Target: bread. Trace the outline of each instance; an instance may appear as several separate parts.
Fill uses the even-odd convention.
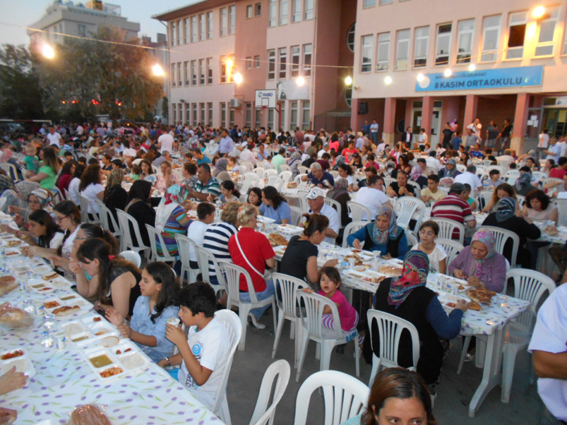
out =
[[[471,301],[468,305],[468,309],[476,311],[480,311],[481,308],[479,303],[475,301]]]
[[[53,310],[53,314],[58,317],[60,317],[70,315],[80,311],[80,307],[78,306],[72,306],[74,307],[66,306],[62,306],[64,307],[60,307]]]
[[[270,233],[268,237],[271,246],[287,246],[288,242],[285,237],[276,233]]]
[[[0,296],[2,296],[10,292],[15,289],[19,286],[14,277],[10,276],[3,276],[5,277],[0,277]]]
[[[13,247],[18,246],[21,244],[21,241],[17,240],[10,240],[7,242],[7,246],[9,247]]]
[[[61,306],[60,305],[60,303],[56,301],[52,301],[44,303],[44,308],[49,309],[50,309]]]
[[[41,278],[47,281],[58,278],[59,276],[59,274],[54,272],[52,273],[44,276]]]
[[[289,182],[287,185],[288,188],[297,188],[297,186],[298,186],[296,182]]]
[[[70,419],[67,425],[111,425],[110,421],[107,417],[97,406],[91,405],[83,405],[77,407],[71,414]]]

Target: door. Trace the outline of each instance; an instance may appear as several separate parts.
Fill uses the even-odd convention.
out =
[[[442,101],[435,101],[432,113],[431,122],[431,128],[429,134],[429,139],[432,149],[436,147],[440,140],[441,122]],[[412,110],[412,126],[414,137],[414,141],[419,141],[419,135],[422,122],[422,102],[414,102],[414,106]]]

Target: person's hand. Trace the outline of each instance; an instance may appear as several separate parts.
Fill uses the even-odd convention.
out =
[[[306,287],[302,287],[304,288],[301,288],[304,293],[310,293],[308,294],[314,293],[314,290],[310,288]]]
[[[353,247],[356,249],[362,249],[360,241],[357,239],[356,238],[353,242]]]
[[[515,214],[515,215],[519,217],[524,218],[524,215],[522,211],[520,210],[522,209],[516,209]]]
[[[465,312],[469,309],[468,308],[469,303],[468,303],[463,299],[459,299],[456,304],[456,309],[459,309]]]
[[[30,249],[33,247],[29,246],[24,246],[22,247],[21,248],[21,252],[23,256],[29,256],[30,258],[34,256],[32,255],[34,254],[30,255]]]
[[[14,217],[14,220],[17,225],[21,227],[25,224],[24,219],[18,214],[17,213]]]
[[[82,273],[82,269],[78,261],[76,260],[71,260],[69,263],[69,270],[75,274],[77,275],[78,274]]]
[[[317,186],[317,187],[325,189],[323,188],[325,188],[323,184],[319,183]]]
[[[462,279],[466,278],[466,277],[463,271],[459,269],[455,269],[454,272],[454,276],[457,278]]]
[[[166,368],[164,367],[169,366],[169,364],[166,359],[162,359],[156,364],[159,366],[163,368]]]
[[[9,213],[13,214],[18,213],[22,210],[20,209],[22,208],[15,206],[12,205],[8,207],[8,209]]]
[[[0,377],[0,395],[3,395],[15,390],[22,388],[26,383],[28,377],[21,372],[16,372],[16,368],[15,366]]]
[[[119,312],[118,312],[114,309],[108,309],[105,314],[107,320],[113,324],[118,327],[124,324],[124,319]]]
[[[184,343],[188,343],[184,332],[180,325],[176,327],[168,323],[166,326],[166,338],[174,344],[178,346],[178,347]]]
[[[123,325],[118,325],[118,328],[124,338],[131,338],[131,332],[132,332],[131,328],[127,325],[125,324],[121,324]]]
[[[403,195],[407,193],[407,191],[406,187],[399,187],[399,191],[398,191],[400,195]]]
[[[11,228],[6,224],[2,224],[1,226],[0,224],[0,231],[4,233],[10,233]]]
[[[338,259],[330,259],[325,263],[324,267],[335,267],[338,263]]]
[[[480,279],[476,276],[472,276],[467,279],[468,284],[476,288],[480,287],[481,285]]]
[[[8,409],[0,407],[0,424],[2,424],[13,423],[17,418],[17,412],[16,410]]]
[[[209,194],[207,197],[207,201],[209,202],[213,202],[214,201],[214,197],[211,195],[213,194]]]
[[[64,265],[63,258],[59,256],[55,255],[50,255],[46,257],[47,260],[51,261],[54,266],[57,267],[61,267]]]
[[[384,259],[392,259],[392,256],[388,253],[382,256]]]

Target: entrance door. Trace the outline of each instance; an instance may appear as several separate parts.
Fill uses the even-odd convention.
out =
[[[429,132],[429,139],[432,149],[436,147],[440,140],[440,130],[442,105],[442,101],[434,101],[434,105],[431,120],[431,128]],[[412,125],[415,141],[419,141],[419,135],[422,122],[422,102],[416,101],[412,110]]]

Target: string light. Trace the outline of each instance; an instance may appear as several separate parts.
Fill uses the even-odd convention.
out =
[[[152,69],[155,76],[160,76],[164,75],[164,71],[162,67],[158,64],[155,64]]]
[[[452,70],[450,69],[446,69],[444,72],[444,76],[446,77],[450,77],[452,74]]]
[[[384,83],[387,85],[390,85],[392,82],[392,78],[390,76],[386,76],[384,79]]]
[[[42,48],[42,52],[43,56],[49,59],[52,59],[55,55],[53,48],[48,44],[44,44]]]

